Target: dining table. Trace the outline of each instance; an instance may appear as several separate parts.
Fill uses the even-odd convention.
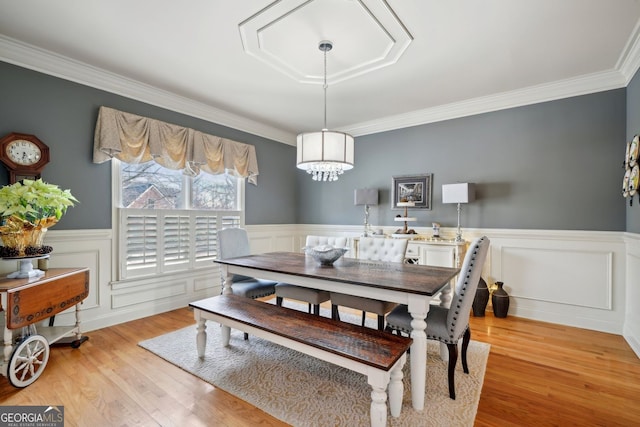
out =
[[[330,265],[322,265],[309,255],[295,252],[270,252],[240,257],[215,260],[220,266],[224,280],[222,294],[232,294],[232,276],[237,275],[248,276],[292,284],[300,286],[403,304],[407,305],[413,319],[411,337],[413,341],[411,346],[410,369],[412,407],[420,412],[424,409],[427,368],[427,356],[426,319],[430,304],[435,295],[444,292],[446,296],[440,299],[442,304],[450,300],[450,282],[459,272],[458,268],[441,267],[391,262],[372,261],[343,257]]]

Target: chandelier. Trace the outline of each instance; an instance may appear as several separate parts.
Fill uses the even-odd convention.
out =
[[[312,179],[316,181],[337,181],[339,176],[345,171],[354,168],[354,140],[351,135],[337,131],[328,131],[327,126],[327,110],[326,106],[327,78],[327,52],[331,50],[334,45],[329,41],[320,41],[319,48],[324,54],[324,126],[322,131],[301,133],[297,137],[297,167],[312,175]]]

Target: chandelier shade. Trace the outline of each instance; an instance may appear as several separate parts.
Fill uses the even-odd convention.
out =
[[[350,135],[342,132],[323,130],[324,131],[302,133],[297,136],[297,167],[310,173],[314,180],[331,181],[337,180],[339,175],[345,171],[353,168],[354,164],[354,138]]]
[[[327,87],[326,78],[327,73],[326,58],[326,53],[334,47],[330,41],[320,41],[319,48],[324,54],[324,127],[321,131],[300,133],[297,137],[297,168],[307,171],[315,181],[336,181],[343,172],[354,168],[354,138],[350,135],[343,132],[327,130],[327,119],[326,96]]]

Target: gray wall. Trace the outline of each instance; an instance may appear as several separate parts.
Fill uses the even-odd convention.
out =
[[[13,131],[34,134],[51,147],[51,162],[42,173],[45,180],[72,190],[81,203],[70,210],[57,227],[61,229],[98,229],[111,227],[110,164],[92,164],[93,133],[99,106],[104,105],[256,145],[260,170],[258,187],[247,185],[247,224],[362,224],[364,209],[352,205],[354,188],[372,187],[380,189],[380,205],[372,208],[370,221],[373,225],[401,226],[392,219],[399,212],[390,210],[391,177],[395,175],[433,173],[433,210],[413,210],[418,220],[413,226],[428,227],[434,220],[446,227],[456,226],[456,206],[441,204],[441,184],[463,181],[478,183],[478,201],[463,207],[463,227],[584,230],[640,231],[640,215],[637,205],[628,208],[620,194],[624,142],[640,124],[640,119],[626,121],[626,117],[640,117],[640,90],[637,79],[626,89],[615,90],[360,137],[356,139],[356,167],[334,183],[316,183],[305,173],[295,168],[295,148],[276,142],[119,96],[0,62],[0,136]],[[7,184],[7,173],[0,172],[0,184]]]
[[[111,167],[109,162],[97,165],[92,163],[93,137],[98,109],[102,105],[168,122],[246,143],[253,144],[256,148],[260,172],[257,186],[246,184],[246,224],[283,224],[296,222],[296,171],[291,166],[295,161],[295,149],[280,143],[116,95],[43,74],[0,62],[0,137],[12,132],[34,134],[50,147],[52,161],[43,169],[42,178],[63,188],[70,189],[80,202],[76,207],[70,208],[55,229],[100,229],[111,228]],[[4,167],[0,167],[0,185],[8,184],[8,173]]]
[[[456,226],[456,205],[442,205],[441,200],[441,184],[460,182],[476,182],[478,187],[477,202],[462,206],[462,227],[621,231],[625,229],[625,205],[620,193],[622,177],[621,163],[625,134],[626,89],[620,89],[392,131],[356,138],[355,168],[342,176],[338,182],[317,184],[301,172],[299,222],[314,224],[360,224],[363,219],[363,208],[353,206],[353,188],[371,187],[380,189],[380,205],[371,209],[370,222],[375,225],[400,226],[392,220],[398,212],[390,209],[391,176],[397,175],[433,173],[433,209],[429,211],[416,209],[410,212],[419,220],[409,225],[427,227],[434,221],[446,226]]]
[[[624,158],[625,146],[626,141],[630,141],[635,134],[640,134],[640,73],[636,73],[634,77],[627,88],[627,108],[626,139],[621,145],[619,152],[620,159]],[[640,193],[633,197],[633,203],[631,206],[627,201],[626,214],[626,231],[636,233],[640,233]]]

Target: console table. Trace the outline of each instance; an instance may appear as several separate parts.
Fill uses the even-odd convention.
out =
[[[426,265],[459,268],[466,253],[468,242],[464,241],[460,242],[453,240],[430,238],[425,239],[415,239],[408,242],[406,254],[406,259],[421,265]]]

